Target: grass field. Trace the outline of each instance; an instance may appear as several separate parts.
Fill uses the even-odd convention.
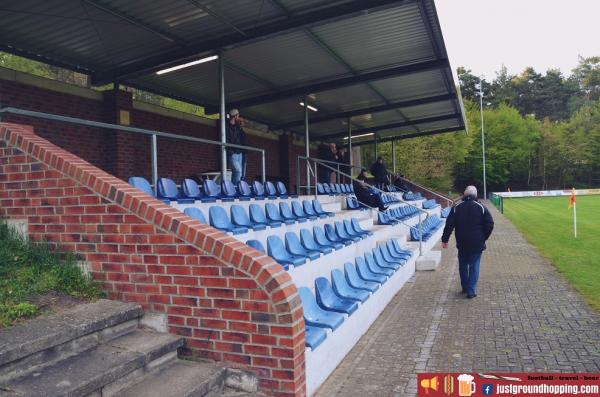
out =
[[[560,197],[516,198],[504,199],[504,213],[520,231],[530,243],[537,247],[540,251],[557,269],[583,296],[591,306],[600,312],[600,196],[577,196],[577,219],[578,239],[573,238],[573,209],[568,209],[569,197]]]

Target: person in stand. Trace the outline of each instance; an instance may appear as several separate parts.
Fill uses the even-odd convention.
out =
[[[352,183],[353,184],[354,192],[358,201],[371,207],[377,207],[380,211],[384,211],[388,209],[383,202],[380,194],[372,191],[366,183],[366,170],[362,169],[360,173],[357,177]]]
[[[375,186],[383,191],[388,182],[388,174],[386,169],[383,163],[383,157],[378,157],[376,162],[372,164],[371,168],[370,170],[374,177]]]
[[[340,165],[340,172],[345,173],[343,174],[351,175],[351,170],[349,165],[349,153],[347,149],[348,148],[342,147],[338,152],[338,162],[343,163],[343,165]],[[341,177],[341,181],[339,182],[346,183],[348,179],[348,178],[342,175]]]
[[[231,109],[229,113],[229,119],[226,128],[226,138],[228,143],[245,146],[246,144],[246,134],[243,128],[243,121],[240,116],[238,109]],[[232,172],[231,183],[236,184],[245,178],[246,164],[246,150],[238,148],[227,147],[228,162],[231,166]]]
[[[485,243],[491,235],[494,225],[493,219],[488,209],[477,200],[477,190],[475,186],[469,186],[464,190],[463,200],[451,208],[442,236],[442,248],[448,248],[448,241],[454,229],[458,254],[459,270],[462,288],[462,292],[467,294],[467,298],[471,299],[477,297],[476,290],[479,273],[481,256],[486,247]]]
[[[334,162],[338,161],[336,145],[335,143],[327,143],[323,142],[319,147],[318,154],[318,158],[325,161]],[[330,167],[335,168],[335,165],[327,163],[328,167],[321,165],[318,166],[318,173],[319,181],[323,183],[332,183],[331,176],[333,171]]]

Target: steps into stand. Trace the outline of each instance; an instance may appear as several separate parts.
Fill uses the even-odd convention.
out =
[[[225,370],[214,365],[177,359],[177,349],[183,345],[183,339],[176,335],[160,333],[139,326],[142,310],[138,305],[106,300],[100,300],[94,303],[80,305],[59,314],[35,319],[0,331],[0,389],[5,397],[30,396],[100,396],[105,397],[162,396],[185,397],[221,394],[225,377]]]

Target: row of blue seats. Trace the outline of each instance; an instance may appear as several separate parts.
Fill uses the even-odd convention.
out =
[[[426,241],[440,228],[444,225],[444,221],[442,221],[438,216],[434,215],[430,216],[421,223],[421,227],[418,225],[411,227],[410,233],[412,241],[419,241],[419,237],[422,230],[422,241]]]
[[[385,194],[385,193],[381,195],[381,196],[383,203],[387,205],[401,202],[402,201],[395,196],[397,195],[391,194]]]
[[[157,198],[163,200],[166,204],[176,200],[179,203],[193,203],[197,200],[202,202],[231,201],[238,199],[243,201],[253,199],[258,200],[269,199],[286,198],[291,197],[296,198],[299,196],[288,194],[286,187],[280,180],[276,185],[268,181],[264,185],[258,181],[254,181],[251,186],[245,181],[239,181],[237,188],[231,181],[222,181],[220,189],[213,180],[209,179],[204,180],[201,188],[196,181],[187,178],[182,181],[180,190],[172,179],[166,178],[159,178],[157,181]],[[142,190],[147,193],[154,196],[154,192],[149,182],[144,177],[130,177],[129,182],[131,185]]]
[[[431,209],[435,208],[439,205],[435,199],[431,199],[423,202],[422,207],[424,209]]]
[[[209,223],[201,210],[195,207],[189,207],[184,209],[185,214],[203,223],[208,224],[222,231],[231,232],[235,235],[245,233],[251,230],[265,230],[268,226],[272,228],[279,227],[284,223],[288,225],[305,222],[308,220],[314,220],[321,218],[333,217],[334,213],[325,211],[318,200],[304,200],[302,204],[295,200],[291,202],[291,208],[287,202],[283,201],[279,203],[279,207],[272,203],[266,203],[264,208],[257,204],[250,204],[248,214],[244,207],[236,204],[230,206],[230,216],[228,216],[225,210],[220,206],[215,205],[209,208]]]
[[[314,226],[312,235],[309,229],[301,229],[299,236],[292,232],[285,232],[285,243],[277,236],[267,236],[267,251],[259,240],[248,240],[246,243],[256,249],[270,256],[287,270],[292,266],[296,267],[305,264],[307,260],[314,260],[319,258],[322,254],[325,255],[373,235],[371,231],[362,229],[357,219],[353,217],[351,220],[337,221],[333,225],[329,224],[325,224],[323,229],[318,226]]]
[[[410,191],[409,192],[405,192],[403,195],[404,200],[408,201],[412,201],[421,200],[424,198],[420,192],[414,193]]]
[[[447,218],[449,215],[452,207],[448,206],[448,207],[442,209],[441,212],[441,217],[443,218]]]
[[[383,225],[395,225],[414,216],[418,214],[419,210],[415,207],[406,205],[389,209],[385,211],[378,211],[378,224]]]
[[[359,202],[356,197],[350,195],[346,197],[347,209],[350,210],[359,210],[363,211],[368,209],[368,207]]]
[[[350,194],[354,193],[353,185],[349,184],[344,184],[322,183],[318,182],[317,185],[317,193],[323,195],[327,194],[328,195],[335,195]]]
[[[331,283],[326,277],[320,277],[315,280],[315,291],[316,299],[309,288],[305,287],[298,288],[303,305],[306,328],[305,345],[313,350],[326,339],[326,329],[336,330],[345,320],[344,314],[351,315],[358,309],[359,304],[363,303],[402,266],[411,258],[412,252],[401,249],[396,240],[391,240],[361,257],[355,258],[355,264],[349,263],[344,263],[344,273],[338,269],[334,269],[331,273]]]

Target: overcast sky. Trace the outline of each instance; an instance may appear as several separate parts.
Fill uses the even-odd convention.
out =
[[[558,68],[567,76],[578,63],[578,54],[587,57],[600,55],[600,0],[435,0],[448,54],[456,79],[456,68],[463,65],[477,75],[484,75],[486,79],[491,80],[504,63],[510,75],[521,73],[525,67],[532,66],[539,72],[544,72],[550,68]]]

